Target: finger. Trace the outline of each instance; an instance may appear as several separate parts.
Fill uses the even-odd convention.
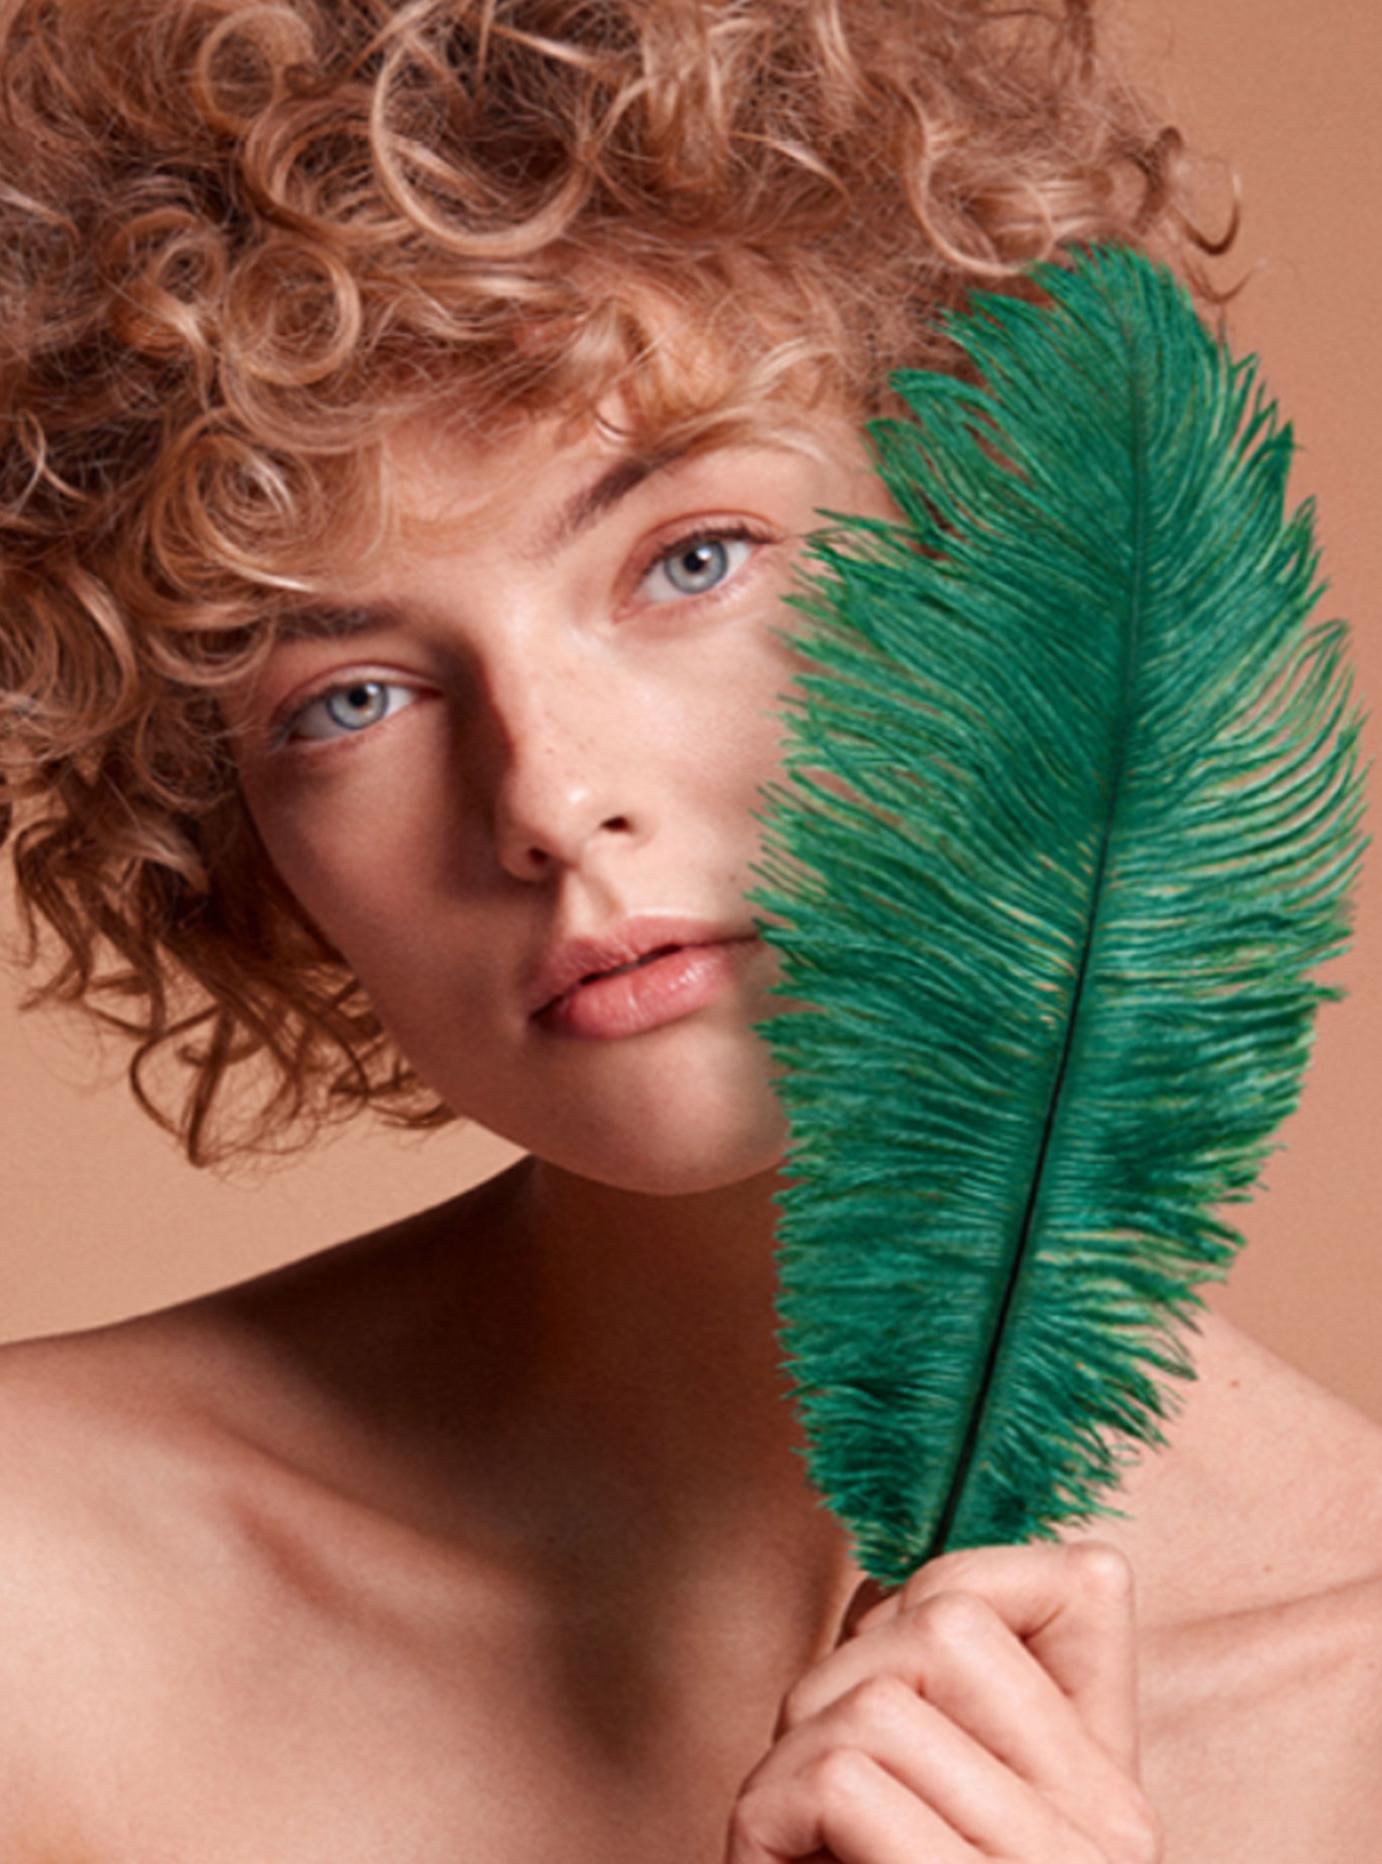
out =
[[[994,1764],[1063,1807],[1111,1805],[1125,1798],[1129,1776],[1085,1727],[1074,1705],[989,1603],[975,1593],[942,1593],[865,1630],[806,1673],[783,1698],[776,1739],[783,1742],[792,1732],[829,1721],[852,1694],[872,1680],[889,1679],[913,1698],[922,1698],[986,1753]],[[837,1737],[853,1743],[854,1731],[837,1727]]]
[[[945,1591],[969,1591],[988,1602],[1070,1700],[1085,1728],[1123,1769],[1139,1778],[1135,1601],[1135,1574],[1125,1555],[1107,1542],[1088,1540],[1070,1544],[1034,1544],[1013,1548],[979,1548],[945,1555],[916,1570],[901,1590],[901,1609],[916,1607]],[[886,1601],[857,1620],[856,1636],[891,1615],[892,1601]]]
[[[835,1748],[792,1775],[765,1774],[762,1783],[745,1791],[736,1803],[730,1826],[724,1864],[785,1864],[823,1851],[841,1864],[973,1864],[982,1856],[872,1758],[857,1749]]]
[[[746,1786],[751,1791],[781,1777],[807,1779],[830,1753],[863,1753],[876,1762],[917,1800],[939,1816],[945,1829],[966,1840],[980,1856],[1060,1860],[1062,1864],[1095,1864],[1100,1855],[1088,1833],[1068,1820],[1057,1806],[1017,1775],[942,1712],[894,1676],[874,1674],[828,1710],[785,1735]],[[1107,1785],[1116,1805],[1126,1783],[1120,1777]]]
[[[867,1614],[877,1621],[881,1616],[880,1606],[900,1600],[900,1591],[886,1590],[871,1577],[865,1577],[853,1594],[846,1608],[836,1642],[836,1648],[854,1634],[861,1619]]]

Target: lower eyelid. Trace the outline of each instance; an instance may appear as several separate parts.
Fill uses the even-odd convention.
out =
[[[367,736],[397,714],[425,696],[421,690],[401,681],[372,678],[334,681],[297,705],[272,729],[272,743],[277,748],[321,747]],[[406,695],[401,701],[390,703],[382,716],[354,729],[340,725],[334,730],[318,734],[293,735],[311,710],[338,694],[350,691],[353,686],[364,684],[379,685],[388,693]]]
[[[661,548],[640,577],[639,588],[657,571],[678,555],[703,542],[744,543],[754,546],[740,563],[729,570],[722,580],[707,591],[696,593],[674,590],[669,600],[650,604],[660,607],[713,599],[739,583],[748,569],[765,550],[781,540],[764,532],[740,525],[727,524],[723,527],[708,526],[691,531]]]
[[[359,678],[333,681],[292,708],[287,714],[269,725],[269,748],[276,750],[320,748],[367,736],[402,710],[428,695],[404,681],[379,679],[366,675]],[[401,692],[407,695],[401,704],[392,704],[380,719],[352,730],[347,726],[316,737],[292,735],[304,717],[314,707],[357,684],[376,683],[393,692]],[[710,600],[738,584],[745,572],[765,551],[785,540],[765,531],[729,524],[720,529],[713,526],[697,529],[663,547],[641,575],[640,585],[662,564],[699,541],[743,542],[755,546],[743,561],[711,589],[698,595],[674,592],[675,599],[683,603]],[[652,606],[673,606],[671,602]]]

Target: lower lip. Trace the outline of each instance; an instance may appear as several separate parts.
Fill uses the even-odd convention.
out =
[[[713,999],[738,973],[748,955],[759,946],[755,937],[681,947],[637,969],[579,985],[534,1018],[541,1028],[552,1032],[586,1039],[605,1040],[640,1033],[692,1014]]]

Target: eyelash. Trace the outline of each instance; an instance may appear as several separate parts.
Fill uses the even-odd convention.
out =
[[[369,724],[353,732],[343,728],[338,736],[294,741],[289,734],[311,707],[353,687],[370,683],[393,689],[403,682],[380,680],[366,674],[328,682],[292,706],[291,710],[270,722],[270,745],[273,750],[290,749],[311,756],[330,746],[368,735],[374,727]],[[741,521],[721,526],[699,526],[657,548],[639,573],[639,586],[656,567],[705,543],[743,541],[768,544],[775,540],[769,533]],[[651,606],[670,607],[714,601],[737,581],[737,573],[731,572],[715,587],[700,594],[682,594],[681,602],[659,602]],[[384,717],[390,717],[404,706],[392,708]]]
[[[718,542],[749,541],[765,544],[773,541],[767,533],[740,520],[722,527],[700,526],[656,549],[641,569],[638,579],[639,586],[656,567],[705,543]],[[684,602],[712,600],[736,581],[736,575],[732,573],[712,589],[698,596],[682,593]],[[676,604],[656,604],[653,606],[672,606]]]

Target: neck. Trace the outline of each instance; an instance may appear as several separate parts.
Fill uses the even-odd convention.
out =
[[[785,1502],[803,1489],[789,1449],[800,1445],[777,1333],[774,1248],[776,1172],[692,1196],[666,1197],[619,1191],[535,1162],[520,1215],[535,1266],[537,1376],[544,1399],[577,1403],[596,1444],[608,1445],[648,1494],[662,1489],[670,1499],[690,1485],[713,1494],[721,1521],[761,1510],[766,1497]]]
[[[776,1327],[775,1171],[707,1194],[668,1199],[620,1192],[541,1166],[528,1178],[524,1223],[533,1247],[537,1299],[535,1413],[565,1419],[564,1453],[584,1479],[598,1469],[617,1504],[610,1514],[655,1561],[684,1572],[772,1572],[774,1585],[809,1586],[822,1623],[837,1620],[861,1574],[847,1554],[847,1536],[808,1486],[801,1435]],[[1294,1569],[1290,1546],[1265,1533],[1260,1501],[1279,1431],[1299,1429],[1324,1395],[1211,1310],[1188,1342],[1198,1377],[1174,1385],[1176,1414],[1166,1422],[1167,1448],[1142,1450],[1109,1502],[1130,1518],[1063,1530],[1061,1539],[1101,1538],[1124,1547],[1139,1574],[1140,1609],[1146,1626],[1192,1621],[1244,1584],[1245,1563],[1258,1562],[1265,1597]]]
[[[844,1531],[810,1489],[776,1321],[775,1172],[683,1198],[615,1191],[527,1158],[497,1179],[407,1226],[418,1246],[400,1253],[398,1236],[371,1240],[352,1286],[350,1325],[336,1315],[336,1333],[348,1343],[340,1378],[376,1418],[398,1417],[401,1440],[420,1443],[442,1476],[438,1495],[465,1498],[463,1522],[474,1528],[481,1496],[495,1492],[495,1522],[517,1525],[522,1544],[567,1549],[582,1580],[604,1571],[617,1592],[655,1583],[690,1599],[730,1599],[743,1624],[784,1615],[823,1650],[860,1578]],[[1168,1424],[1169,1449],[1142,1452],[1111,1500],[1131,1517],[1063,1531],[1061,1539],[1102,1538],[1124,1547],[1139,1574],[1139,1615],[1144,1624],[1183,1622],[1212,1610],[1220,1586],[1242,1588],[1245,1562],[1263,1562],[1264,1589],[1287,1583],[1300,1549],[1268,1543],[1262,1507],[1282,1445],[1309,1434],[1313,1455],[1341,1431],[1339,1405],[1212,1313],[1191,1345],[1199,1377],[1175,1388],[1181,1411]],[[300,1290],[299,1331],[314,1338],[336,1307],[309,1277]],[[1324,1404],[1333,1408],[1319,1431],[1309,1423]],[[1228,1517],[1241,1518],[1242,1534],[1225,1532]]]
[[[673,1198],[618,1191],[531,1160],[516,1179],[510,1242],[526,1265],[529,1349],[522,1377],[524,1411],[551,1493],[560,1494],[564,1477],[574,1482],[591,1530],[691,1583],[698,1572],[745,1585],[745,1575],[757,1572],[768,1585],[810,1589],[823,1627],[836,1625],[861,1574],[848,1555],[846,1533],[822,1507],[807,1481],[801,1436],[777,1334],[774,1193],[781,1183],[775,1170],[714,1191]]]

